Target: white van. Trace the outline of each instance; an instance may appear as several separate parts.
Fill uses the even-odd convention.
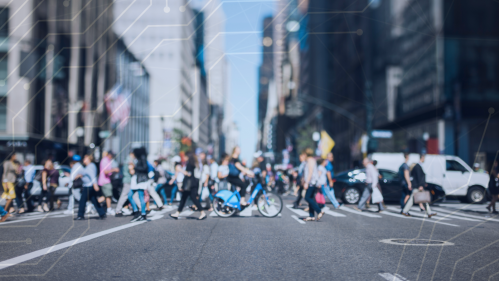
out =
[[[459,157],[447,155],[434,155],[428,154],[425,159],[425,163],[422,165],[425,173],[427,183],[436,185],[442,187],[447,197],[457,197],[470,203],[482,203],[486,202],[486,189],[488,185],[489,177],[486,173],[476,173]],[[397,172],[399,168],[404,161],[403,153],[374,153],[371,158],[378,161],[377,169],[385,169]],[[419,162],[419,154],[410,154],[408,166]]]

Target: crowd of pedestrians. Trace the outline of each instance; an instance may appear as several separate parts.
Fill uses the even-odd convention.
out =
[[[292,208],[299,208],[302,198],[308,203],[308,216],[305,221],[319,221],[324,215],[324,208],[327,198],[336,209],[343,207],[336,198],[334,188],[334,156],[330,152],[325,159],[317,159],[313,150],[309,148],[302,151],[299,156],[300,166],[287,173],[281,170],[275,172],[266,161],[261,152],[255,153],[255,160],[250,169],[239,157],[241,152],[240,147],[235,147],[230,155],[225,154],[217,161],[211,156],[204,153],[188,153],[182,157],[176,155],[170,159],[171,169],[165,169],[161,160],[155,160],[152,164],[148,162],[146,148],[135,148],[128,156],[120,168],[112,152],[104,151],[100,163],[96,164],[91,154],[80,156],[74,154],[69,164],[71,170],[69,174],[72,186],[66,213],[72,214],[75,206],[75,202],[79,202],[75,220],[84,220],[86,214],[98,214],[97,219],[104,219],[108,216],[133,216],[132,222],[147,220],[147,215],[162,210],[167,205],[171,206],[175,200],[179,202],[177,211],[169,215],[177,220],[186,206],[194,211],[200,212],[198,219],[202,220],[208,218],[201,203],[206,203],[208,211],[213,211],[212,201],[217,191],[228,189],[233,190],[238,189],[241,196],[241,205],[246,206],[245,196],[252,177],[256,177],[265,188],[284,192],[293,190],[296,197]],[[36,169],[28,159],[21,166],[14,153],[2,166],[3,198],[5,207],[0,207],[1,221],[5,221],[16,209],[12,204],[15,202],[18,214],[35,211],[46,212],[61,208],[61,200],[54,194],[59,185],[60,170],[54,167],[53,160],[47,159],[43,164],[43,169]],[[398,175],[401,180],[401,214],[411,216],[409,212],[416,198],[424,196],[426,184],[426,177],[422,166],[425,160],[425,155],[421,155],[420,162],[409,167],[409,154],[404,154],[405,161],[399,168]],[[366,211],[370,202],[378,205],[378,211],[383,212],[385,208],[379,181],[381,177],[376,167],[377,162],[367,157],[363,160],[366,175],[365,186],[355,210]],[[495,204],[499,195],[499,167],[496,160],[491,170],[489,189],[492,199],[487,208],[490,212],[496,213]],[[40,191],[36,208],[31,191],[36,180],[40,183]],[[434,215],[427,200],[419,204],[421,210],[427,213],[428,219]],[[114,186],[112,178],[121,174],[121,189]],[[113,196],[118,189],[122,193],[117,197],[115,209],[112,206]],[[156,211],[150,208],[151,198],[157,207]]]

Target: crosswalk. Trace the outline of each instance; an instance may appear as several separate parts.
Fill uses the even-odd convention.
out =
[[[340,219],[347,219],[355,217],[363,217],[373,219],[382,219],[388,217],[421,221],[428,223],[452,227],[460,227],[467,223],[499,222],[499,215],[489,214],[482,212],[478,212],[463,208],[449,208],[446,206],[436,205],[431,207],[433,212],[438,214],[429,219],[425,213],[420,211],[418,206],[414,206],[410,211],[412,217],[407,217],[401,214],[399,206],[387,206],[385,211],[378,213],[376,207],[369,208],[368,211],[360,212],[350,206],[342,206],[338,209],[333,209],[327,206],[322,209],[325,215]],[[62,211],[57,211],[48,213],[29,213],[0,224],[5,227],[17,227],[13,225],[27,221],[29,223],[18,226],[20,227],[32,227],[36,226],[46,219],[72,217],[73,214]],[[285,210],[283,210],[284,214],[291,212],[291,218],[302,224],[307,224],[301,219],[310,215],[302,209],[294,209],[292,205],[285,205]],[[253,205],[235,214],[236,217],[250,217],[261,216],[256,205]],[[180,217],[193,217],[198,214],[190,209],[185,209],[180,215]],[[175,211],[178,206],[165,206],[166,208],[160,212],[162,214]],[[208,212],[208,216],[215,218],[219,216],[214,212]],[[98,215],[85,215],[90,218]],[[279,216],[281,218],[282,212]]]
[[[454,227],[460,227],[463,222],[481,223],[490,221],[493,222],[499,222],[499,214],[496,218],[489,215],[485,215],[481,216],[479,213],[472,215],[459,210],[453,210],[436,206],[431,209],[438,214],[429,219],[425,213],[420,211],[418,207],[414,207],[410,210],[411,216],[409,217],[400,214],[400,207],[388,206],[385,211],[378,213],[377,208],[373,207],[369,208],[368,211],[361,212],[349,206],[342,206],[338,209],[333,211],[327,206],[322,209],[325,214],[337,218],[351,218],[356,216],[361,217],[366,217],[374,219],[381,219],[385,217],[394,217],[404,219],[423,221],[428,223]],[[292,207],[294,206],[289,204],[285,207],[294,214],[290,216],[301,224],[306,224],[301,218],[308,217],[310,214],[302,209],[296,209]]]

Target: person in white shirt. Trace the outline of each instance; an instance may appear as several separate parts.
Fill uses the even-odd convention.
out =
[[[323,194],[329,198],[329,199],[336,209],[340,208],[340,205],[336,199],[335,195],[334,194],[334,189],[330,189],[328,183],[328,172],[325,166],[329,163],[328,162],[322,159],[320,159],[316,162],[318,162],[318,175],[319,173],[318,187],[320,187]]]
[[[373,191],[373,188],[378,188],[379,175],[378,171],[374,166],[371,159],[366,158],[362,161],[366,169],[365,171],[366,175],[366,186],[362,194],[362,196],[358,204],[357,209],[360,211],[364,210],[365,208],[366,203],[369,199]],[[379,203],[378,204],[379,212],[383,212],[384,208],[381,202]]]
[[[229,162],[229,157],[228,155],[224,155],[222,158],[220,165],[218,168],[219,190],[229,190],[227,178],[229,174],[229,166],[228,168]]]

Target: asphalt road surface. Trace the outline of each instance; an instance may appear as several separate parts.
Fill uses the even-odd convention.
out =
[[[469,205],[457,203],[436,204],[432,207],[439,215],[428,220],[416,207],[410,212],[416,216],[409,218],[400,215],[398,206],[387,204],[388,210],[382,213],[372,212],[359,212],[347,205],[336,211],[329,203],[327,213],[320,222],[305,222],[299,219],[307,214],[303,211],[289,208],[293,197],[286,197],[282,215],[275,218],[264,218],[255,210],[248,209],[236,217],[220,218],[213,213],[204,221],[194,220],[199,214],[184,210],[183,219],[175,220],[167,215],[176,209],[172,207],[149,217],[151,221],[139,223],[129,223],[131,217],[109,217],[103,221],[92,218],[84,221],[73,221],[73,216],[57,211],[50,213],[33,213],[15,217],[0,225],[0,276],[2,280],[499,280],[499,216],[486,214],[485,205]]]

